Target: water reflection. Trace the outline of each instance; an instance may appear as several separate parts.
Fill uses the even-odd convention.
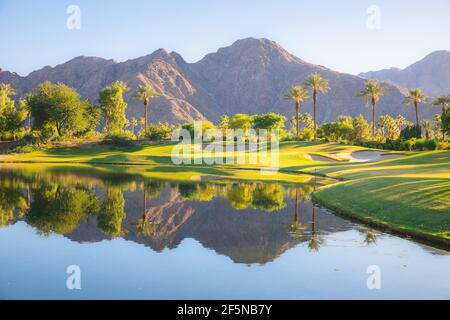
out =
[[[274,260],[285,251],[302,243],[312,251],[318,251],[323,243],[323,235],[353,229],[355,225],[313,206],[310,197],[314,185],[285,185],[274,183],[215,181],[188,183],[180,183],[121,176],[84,176],[71,173],[45,174],[26,171],[0,171],[0,226],[4,227],[23,220],[44,236],[55,233],[79,242],[94,242],[121,237],[147,246],[156,251],[176,248],[184,239],[193,238],[199,241],[202,245],[230,258],[235,262],[248,264],[257,263],[263,264]],[[374,244],[376,238],[367,232],[366,244]]]

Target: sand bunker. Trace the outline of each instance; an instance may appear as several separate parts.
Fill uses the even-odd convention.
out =
[[[352,163],[363,162],[374,162],[388,160],[403,157],[403,155],[399,154],[386,154],[386,152],[378,151],[358,151],[351,153],[342,153],[330,154],[331,157],[336,158],[342,159],[344,161]],[[318,155],[311,154],[307,154],[304,158],[315,161],[328,162],[340,162],[340,161],[330,158]]]

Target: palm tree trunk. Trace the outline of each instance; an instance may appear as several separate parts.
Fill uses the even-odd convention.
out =
[[[442,106],[442,115],[441,119],[442,135],[442,139],[443,137],[442,141],[445,141],[445,131],[444,124],[442,120],[443,120],[443,117],[446,111],[446,110],[445,106]]]
[[[416,122],[417,126],[419,126],[419,122],[418,107],[418,102],[414,102],[415,108],[416,118]]]
[[[299,136],[300,132],[299,119],[299,115],[300,103],[298,102],[296,102],[296,129],[297,139]]]
[[[28,129],[31,130],[31,112],[28,112],[27,118],[28,124]]]
[[[313,104],[314,122],[314,139],[316,142],[317,138],[317,126],[316,109],[317,96],[317,92],[318,91],[314,90],[313,95]]]
[[[372,135],[374,139],[375,137],[375,112],[376,104],[374,100],[372,100]]]
[[[144,128],[145,130],[143,131],[147,132],[147,120],[148,122],[147,118],[148,110],[147,112],[148,106],[147,108],[148,103],[146,102],[144,102],[145,116],[145,123]]]

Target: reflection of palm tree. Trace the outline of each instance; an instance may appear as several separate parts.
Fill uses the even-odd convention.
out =
[[[294,220],[292,224],[290,225],[289,230],[290,233],[296,236],[300,236],[303,234],[302,229],[303,229],[305,225],[300,222],[299,215],[298,192],[298,188],[296,188],[295,197],[295,203],[294,216]]]
[[[145,213],[144,213],[143,217],[133,223],[136,227],[136,231],[137,235],[142,236],[150,236],[153,232],[155,228],[156,225],[148,220]]]
[[[365,236],[364,243],[367,245],[376,244],[378,235],[372,230],[368,229],[365,229],[363,232]]]
[[[318,251],[322,243],[322,241],[319,236],[316,232],[315,223],[315,217],[316,209],[314,205],[313,204],[312,213],[312,222],[311,239],[308,245],[309,250],[312,251]]]

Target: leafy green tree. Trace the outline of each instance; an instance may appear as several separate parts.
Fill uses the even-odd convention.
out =
[[[450,134],[450,109],[447,109],[444,113],[441,118],[443,131],[444,131],[444,134]]]
[[[124,100],[124,94],[130,91],[128,86],[125,82],[117,81],[108,86],[102,89],[99,94],[99,102],[102,115],[105,120],[105,129],[108,134],[118,134],[123,132],[127,122],[126,114],[125,114],[128,104]]]
[[[157,124],[153,123],[149,125],[146,132],[142,132],[144,133],[146,138],[153,141],[161,141],[166,139],[170,139],[170,138],[172,134],[175,129],[175,126],[167,123],[162,123],[158,122]]]
[[[415,88],[410,90],[409,89],[409,94],[404,100],[404,104],[407,105],[414,105],[415,109],[416,119],[416,125],[418,126],[420,125],[419,118],[419,113],[418,106],[419,108],[419,103],[424,102],[426,101],[427,97],[425,93],[420,89],[419,88]]]
[[[445,140],[445,130],[444,130],[442,118],[446,112],[447,109],[450,104],[450,95],[440,95],[442,96],[438,96],[433,102],[432,105],[434,106],[438,106],[442,108],[441,119],[440,118],[442,134],[442,139]]]
[[[35,127],[41,129],[47,126],[53,126],[60,137],[75,135],[85,131],[89,126],[89,104],[87,100],[82,100],[77,92],[72,88],[62,83],[54,84],[48,81],[37,86],[39,87],[27,97],[27,103],[33,115]]]
[[[311,73],[305,83],[306,87],[312,90],[313,104],[313,108],[314,130],[314,139],[317,140],[317,99],[318,93],[326,93],[330,89],[329,85],[329,81],[321,76],[319,73]]]
[[[383,115],[378,118],[378,125],[381,129],[384,138],[385,138],[392,141],[398,139],[401,131],[401,126],[405,124],[410,124],[401,116],[394,118],[389,115]]]
[[[300,133],[300,117],[299,119],[300,111],[300,104],[310,98],[308,93],[306,89],[302,86],[294,86],[290,88],[290,90],[285,94],[284,98],[287,100],[291,100],[295,102],[295,108],[296,116],[295,114],[296,128],[296,134],[297,138],[299,137]]]
[[[281,136],[285,125],[286,117],[282,115],[274,113],[268,113],[266,114],[260,114],[253,116],[253,126],[255,130],[259,132],[259,130],[263,129],[268,131],[271,135],[273,130],[278,130]]]
[[[10,96],[12,96],[16,95],[16,91],[10,84],[0,83],[0,114],[2,113],[4,108],[14,106],[14,102],[10,99]]]
[[[134,99],[138,100],[143,101],[144,107],[144,130],[147,131],[148,121],[148,106],[151,100],[160,96],[160,94],[155,91],[151,86],[145,85],[139,85],[137,91],[133,97]]]
[[[246,114],[236,114],[230,119],[229,123],[229,127],[230,129],[239,130],[243,130],[243,131],[246,137],[252,125],[253,119],[253,117]]]
[[[386,87],[381,86],[380,82],[373,80],[366,80],[364,89],[359,93],[359,97],[362,97],[365,101],[366,105],[371,105],[372,109],[372,136],[375,137],[375,112],[376,106],[380,98],[386,94],[388,90]]]
[[[368,123],[365,118],[361,115],[354,118],[353,119],[353,128],[354,128],[350,135],[350,140],[356,142],[362,142],[367,141],[370,137],[371,136],[370,131],[370,127]]]
[[[9,139],[10,138],[16,139],[15,138],[18,133],[22,128],[23,122],[25,120],[26,114],[22,109],[16,109],[13,100],[9,97],[16,94],[15,90],[10,84],[6,84],[0,83],[0,139],[3,138]]]

